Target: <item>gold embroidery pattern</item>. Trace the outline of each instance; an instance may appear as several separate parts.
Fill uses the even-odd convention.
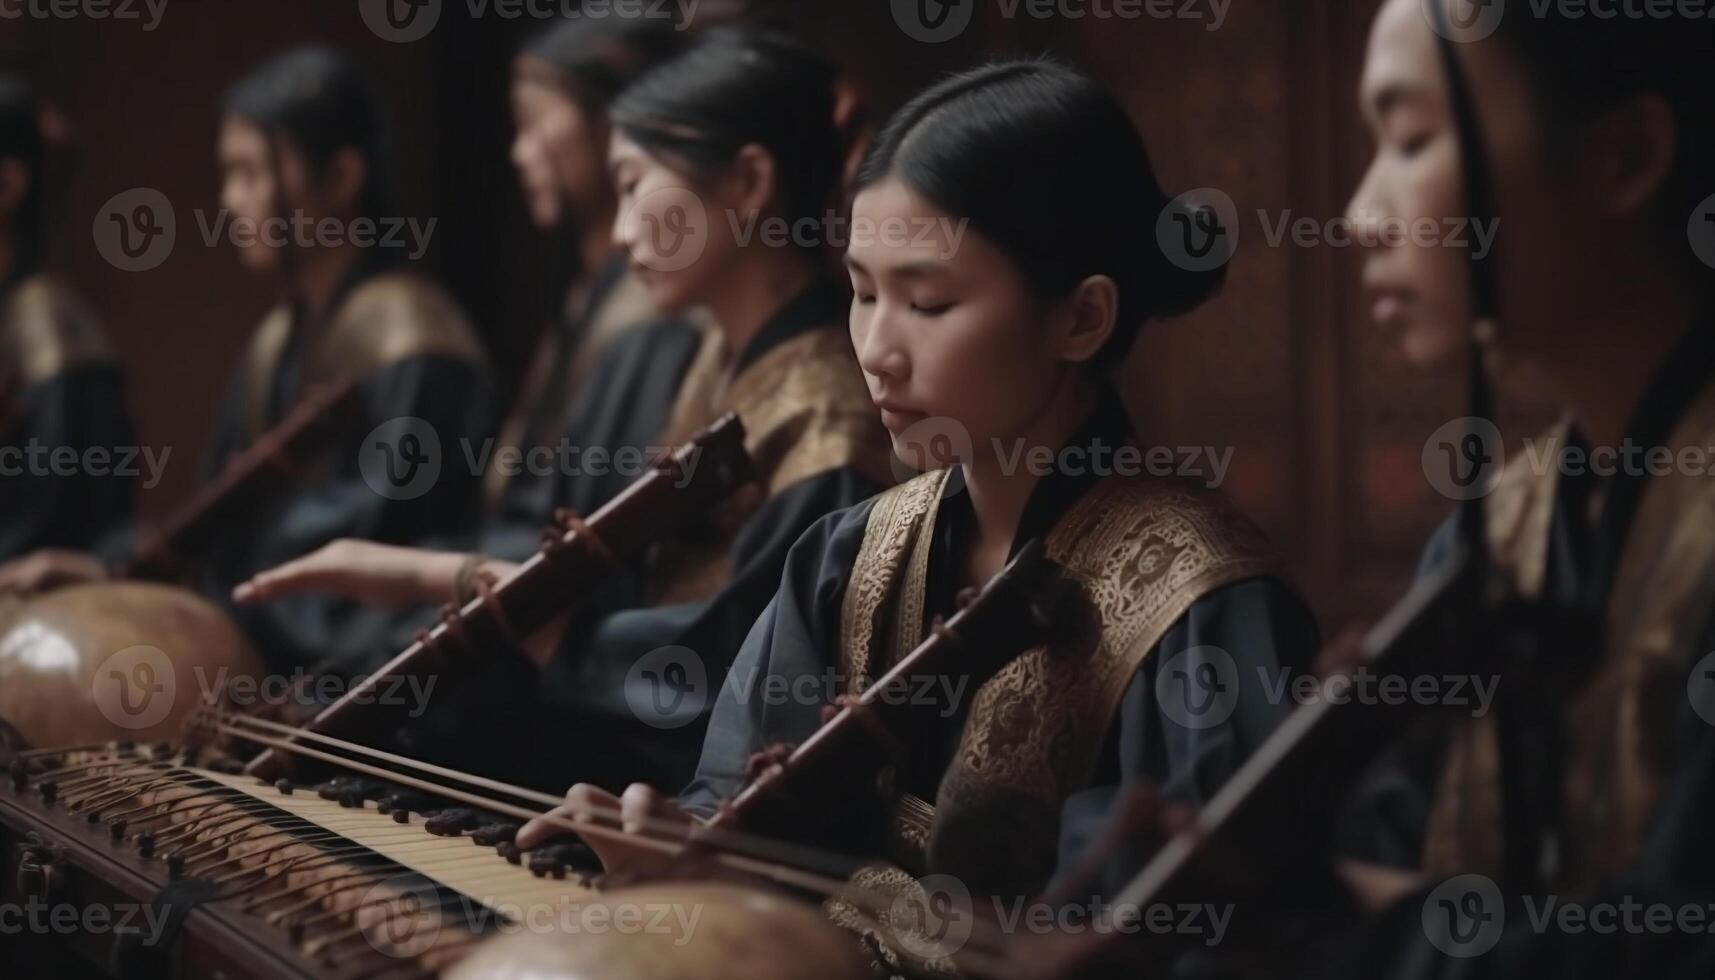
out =
[[[1669,729],[1686,694],[1682,665],[1696,658],[1699,634],[1715,601],[1715,483],[1690,473],[1652,477],[1625,545],[1607,610],[1606,649],[1602,666],[1567,707],[1568,754],[1566,801],[1570,852],[1560,889],[1582,892],[1633,862],[1653,809],[1659,801],[1663,776],[1671,767]],[[1433,870],[1484,870],[1499,859],[1499,774],[1492,728],[1470,726],[1477,734],[1465,734],[1442,785],[1426,862]],[[1715,437],[1715,388],[1705,389],[1668,441],[1668,450],[1709,445]],[[1547,519],[1531,516],[1535,508],[1553,506],[1538,488],[1536,501],[1517,510],[1531,530],[1513,536],[1522,549],[1547,551]],[[1503,554],[1502,566],[1529,569],[1531,564]]]
[[[42,273],[23,278],[5,297],[0,309],[0,376],[26,385],[44,381],[77,364],[92,362],[111,362],[115,355],[96,316],[89,306],[63,282]]]
[[[870,664],[882,655],[874,648],[879,637],[886,635],[881,631],[881,617],[898,573],[918,536],[929,537],[932,531],[921,526],[931,523],[951,470],[938,470],[924,473],[879,495],[873,504],[842,603],[840,658],[841,675],[854,684],[869,677]]]
[[[1087,492],[1050,534],[1046,548],[1082,585],[1097,629],[1072,630],[1052,647],[1028,651],[999,672],[977,693],[954,763],[942,782],[931,832],[931,851],[947,835],[962,838],[957,851],[974,854],[996,844],[1045,876],[1057,843],[1059,804],[1086,782],[1121,696],[1144,658],[1164,633],[1198,598],[1223,585],[1267,573],[1272,568],[1262,534],[1219,496],[1167,481],[1109,478]],[[924,475],[882,496],[871,515],[842,607],[841,667],[855,677],[883,658],[875,650],[878,623],[888,606],[906,607],[911,590],[920,624],[923,582],[912,570],[925,560],[928,518],[937,508],[946,473]],[[985,876],[963,867],[935,868],[978,881]],[[908,639],[912,632],[897,628],[891,639]]]
[[[939,860],[942,835],[958,841],[957,852],[978,856],[989,844],[1007,847],[1035,880],[1018,882],[1031,892],[1045,884],[1057,849],[1059,808],[1067,796],[1085,785],[1125,689],[1159,639],[1199,598],[1222,586],[1270,572],[1272,565],[1262,533],[1219,496],[1166,481],[1108,478],[1087,493],[1048,536],[1047,551],[1083,586],[1097,629],[1075,630],[1051,647],[1033,649],[1011,662],[978,691],[953,764],[943,779],[937,801],[937,834],[930,847]]]
[[[1432,808],[1424,848],[1424,869],[1447,876],[1472,868],[1496,871],[1499,865],[1499,739],[1491,717],[1465,719],[1453,727],[1445,761]],[[1526,457],[1517,457],[1500,472],[1484,502],[1490,554],[1498,570],[1509,578],[1520,598],[1540,596],[1546,574],[1549,534],[1557,485],[1557,466],[1535,474]],[[1564,418],[1537,440],[1556,455],[1569,434],[1570,422]]]
[[[678,445],[728,411],[736,411],[745,425],[747,449],[758,468],[760,491],[737,495],[719,509],[709,525],[657,550],[652,559],[653,602],[705,599],[728,580],[731,536],[768,500],[800,481],[837,469],[852,467],[884,485],[890,482],[890,444],[875,412],[845,330],[830,326],[807,331],[775,347],[740,372],[720,394],[720,365],[724,359],[724,342],[714,330],[700,349],[677,401],[665,442]]]

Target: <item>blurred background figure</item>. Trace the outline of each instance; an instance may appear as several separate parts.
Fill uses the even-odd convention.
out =
[[[137,447],[125,402],[121,367],[95,313],[67,282],[47,271],[49,214],[52,111],[21,76],[0,72],[0,560],[41,548],[87,548],[131,514],[138,478],[113,472]],[[62,465],[67,454],[77,457],[75,466]]]

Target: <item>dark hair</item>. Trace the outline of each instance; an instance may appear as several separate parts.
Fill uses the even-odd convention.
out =
[[[669,18],[612,16],[597,18],[581,15],[548,26],[530,37],[520,49],[519,76],[551,84],[566,92],[587,110],[604,112],[621,91],[637,77],[678,52],[682,47],[683,29]]]
[[[1602,19],[1576,16],[1554,4],[1541,13],[1504,17],[1495,36],[1523,62],[1544,118],[1545,136],[1556,157],[1568,158],[1585,123],[1600,113],[1646,94],[1659,95],[1671,109],[1676,125],[1676,159],[1657,200],[1657,223],[1676,241],[1683,243],[1687,219],[1715,189],[1715,30],[1703,23],[1685,23],[1681,17],[1632,16]]]
[[[333,49],[318,44],[291,49],[261,64],[228,88],[223,103],[223,112],[249,121],[265,131],[271,143],[288,142],[318,174],[324,171],[338,151],[355,149],[366,161],[366,179],[358,199],[357,216],[378,220],[394,210],[388,191],[391,161],[387,143],[385,115],[369,81],[353,63]]]
[[[684,53],[643,76],[614,103],[610,116],[627,138],[693,175],[713,173],[729,165],[744,145],[763,146],[774,158],[783,215],[790,221],[817,216],[832,204],[842,165],[842,141],[835,119],[835,70],[827,61],[782,34],[747,28],[711,27]]]
[[[30,185],[14,216],[18,232],[14,267],[0,278],[15,280],[33,272],[43,259],[46,233],[46,171],[47,143],[40,122],[41,105],[28,83],[19,76],[0,73],[0,159],[17,159],[24,165]]]
[[[1010,60],[987,65],[947,78],[912,99],[890,119],[870,149],[856,179],[859,190],[894,176],[973,228],[1011,257],[1038,297],[1061,299],[1090,275],[1109,275],[1118,286],[1119,305],[1115,333],[1091,364],[1100,370],[1111,367],[1126,356],[1145,320],[1190,311],[1211,296],[1224,280],[1224,266],[1208,272],[1191,272],[1169,260],[1154,231],[1166,207],[1178,207],[1159,186],[1140,135],[1118,102],[1087,76],[1050,60]]]

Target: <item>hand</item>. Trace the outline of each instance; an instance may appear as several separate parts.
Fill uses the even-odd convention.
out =
[[[62,549],[42,549],[0,565],[0,593],[36,593],[66,586],[107,580],[108,576],[107,566],[93,555],[85,552]]]
[[[302,557],[259,573],[233,590],[233,601],[245,604],[265,602],[291,595],[312,593],[336,595],[370,605],[399,606],[452,601],[455,597],[457,574],[466,556],[457,553],[408,548],[355,539],[340,539]],[[497,572],[503,575],[512,569],[506,562],[493,562]]]
[[[680,807],[677,800],[644,783],[633,783],[620,798],[592,784],[577,784],[569,790],[563,803],[550,812],[527,823],[514,838],[518,847],[529,850],[558,835],[577,831],[566,822],[612,828],[617,821],[622,832],[637,839],[629,840],[606,833],[580,835],[598,856],[609,873],[647,870],[669,864],[678,853],[641,845],[638,840],[670,841],[676,845],[684,842],[700,821]]]

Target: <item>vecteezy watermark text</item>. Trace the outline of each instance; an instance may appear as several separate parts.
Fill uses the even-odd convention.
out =
[[[90,446],[81,449],[64,445],[49,446],[32,437],[22,446],[0,447],[0,477],[67,477],[80,476],[131,478],[142,477],[142,488],[151,489],[158,484],[171,453],[171,447],[162,448],[158,454],[153,447],[123,446]]]
[[[41,20],[61,20],[80,19],[124,21],[142,21],[142,31],[151,32],[159,26],[169,0],[0,0],[0,20],[36,19]]]

